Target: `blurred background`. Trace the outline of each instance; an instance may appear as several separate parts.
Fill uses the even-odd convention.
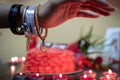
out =
[[[82,31],[82,35],[86,34],[89,30],[92,25],[93,27],[93,35],[97,35],[98,36],[102,39],[104,39],[106,30],[111,27],[120,27],[120,0],[106,0],[108,1],[113,5],[117,7],[117,11],[113,13],[112,14],[111,16],[107,17],[105,17],[101,16],[100,18],[96,19],[80,18],[75,18],[71,20],[70,20],[63,24],[55,28],[53,28],[49,29],[48,36],[46,40],[54,43],[64,43],[69,44],[79,39],[80,37],[80,31]],[[20,36],[12,34],[12,32],[8,29],[0,29],[0,59],[1,63],[4,63],[8,61],[12,56],[24,56],[26,53],[26,40],[25,36]],[[0,0],[0,4],[12,4],[17,3],[27,5],[34,5],[43,4],[48,0]]]

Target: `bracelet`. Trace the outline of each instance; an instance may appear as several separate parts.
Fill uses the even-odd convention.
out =
[[[8,17],[9,25],[11,32],[15,34],[21,35],[21,33],[18,27],[18,23],[17,25],[18,21],[19,17],[20,19],[20,9],[22,5],[20,4],[15,4],[13,5],[12,5],[10,10],[9,13]]]
[[[21,32],[21,33],[25,34],[25,32],[29,32],[28,26],[27,25],[25,21],[25,17],[26,11],[27,10],[29,6],[25,7],[23,12],[22,19]]]
[[[39,25],[38,13],[40,4],[39,6],[38,4],[38,6],[35,10],[35,24],[37,33],[39,37],[42,41],[42,46],[44,46],[44,42],[46,38],[48,33],[48,29],[46,27],[45,30],[43,37],[42,35],[43,31],[43,27],[42,29]]]
[[[35,34],[36,33],[34,27],[35,29],[35,25],[34,22],[35,24],[34,19],[35,7],[36,6],[29,6],[26,11],[25,16],[24,15],[25,19],[24,20],[28,27],[28,32],[32,34]]]

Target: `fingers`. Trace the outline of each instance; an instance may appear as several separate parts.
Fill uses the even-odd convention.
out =
[[[111,14],[111,12],[115,11],[115,7],[111,6],[106,0],[89,0],[87,1],[85,0],[86,2],[83,3],[81,2],[84,1],[84,0],[77,0],[77,1],[76,0],[73,0],[76,1],[77,3],[79,3],[80,6],[80,10],[89,10],[93,12],[100,14],[100,15],[103,15],[103,16],[109,16]],[[82,3],[82,4],[81,3]]]
[[[106,11],[112,12],[115,11],[115,7],[114,7],[111,5],[105,0],[92,0],[88,3],[90,3],[90,6],[96,7],[102,9]]]
[[[80,17],[91,18],[98,18],[99,16],[99,15],[86,12],[82,11],[81,11],[77,13],[76,17]]]
[[[81,9],[84,10],[89,10],[96,13],[100,14],[104,16],[108,16],[112,13],[111,12],[115,11],[115,7],[111,6],[106,0],[90,0],[88,1],[82,5],[81,4]]]
[[[84,10],[89,10],[95,13],[101,14],[101,15],[105,16],[109,16],[111,13],[107,11],[103,10],[102,9],[90,6],[81,6],[81,9]]]

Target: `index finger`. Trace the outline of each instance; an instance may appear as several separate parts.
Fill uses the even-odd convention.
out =
[[[87,4],[86,5],[88,4],[94,7],[100,8],[100,9],[111,12],[115,11],[115,7],[113,6],[105,0],[89,0]]]

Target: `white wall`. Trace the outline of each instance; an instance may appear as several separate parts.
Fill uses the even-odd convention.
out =
[[[81,18],[77,18],[70,20],[63,24],[55,28],[53,28],[49,29],[48,36],[46,41],[50,41],[56,43],[68,43],[68,44],[78,39],[80,34],[81,29],[83,29],[84,27],[83,34],[85,34],[90,28],[92,24],[94,27],[94,29],[93,34],[97,35],[103,38],[104,36],[105,30],[109,27],[116,26],[120,26],[120,12],[119,10],[115,12],[110,16],[108,17],[101,17],[97,19],[89,19]],[[26,54],[25,42],[26,40],[24,36],[21,36],[13,35],[9,29],[0,29],[0,33],[2,33],[2,35],[0,35],[0,58],[1,58],[3,62],[7,62],[9,58],[10,59],[13,56],[22,56]],[[39,2],[39,4],[43,4],[47,1],[45,0],[0,0],[0,3],[10,4],[17,3],[21,3],[25,5],[37,5]]]

